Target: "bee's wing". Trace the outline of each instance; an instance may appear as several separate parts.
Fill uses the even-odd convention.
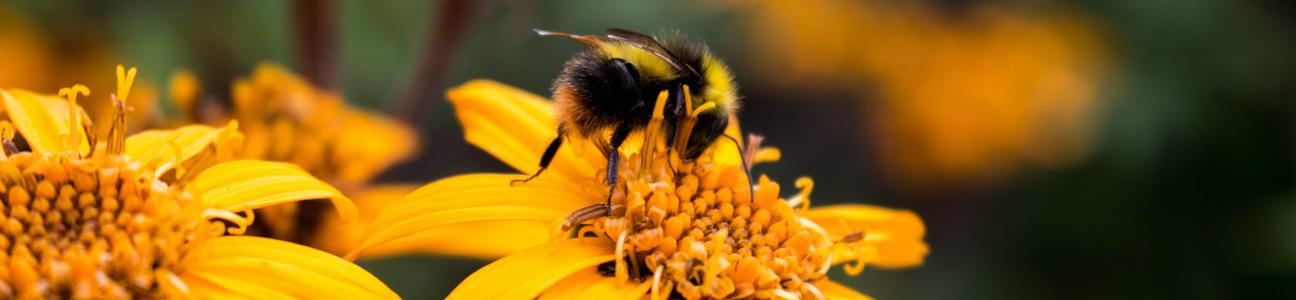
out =
[[[580,35],[562,32],[557,32],[540,29],[533,29],[533,31],[542,36],[555,36],[567,38],[585,45],[592,48],[597,48],[602,46],[605,42],[597,37],[590,35]]]
[[[682,63],[671,53],[653,37],[643,34],[624,29],[616,28],[611,28],[607,30],[606,34],[609,39],[626,43],[646,51],[664,60],[674,68],[680,71],[687,72],[693,75],[700,75],[697,71],[687,64]]]

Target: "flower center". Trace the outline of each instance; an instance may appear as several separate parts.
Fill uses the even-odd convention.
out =
[[[825,277],[833,243],[825,232],[813,224],[805,225],[788,202],[778,197],[779,185],[761,177],[752,195],[741,166],[716,164],[714,148],[694,162],[680,162],[674,152],[656,151],[649,160],[637,153],[628,158],[613,196],[613,210],[610,216],[592,221],[580,229],[580,234],[604,236],[616,242],[618,260],[599,267],[604,274],[641,282],[652,280],[654,296],[668,294],[688,299],[711,298],[765,298],[794,295],[812,299],[819,292],[806,283]],[[807,197],[808,189],[797,197]],[[571,223],[583,223],[578,218]]]
[[[0,198],[4,199],[0,217],[0,298],[128,298],[160,295],[162,289],[171,287],[185,248],[203,236],[200,226],[209,226],[201,218],[193,199],[186,193],[170,189],[167,184],[138,169],[138,164],[128,164],[122,160],[104,158],[84,159],[66,155],[45,155],[23,152],[9,155],[0,161]]]

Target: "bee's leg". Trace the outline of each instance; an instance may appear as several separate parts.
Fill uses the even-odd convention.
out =
[[[563,142],[563,136],[560,129],[559,133],[549,145],[543,154],[540,161],[539,168],[535,173],[524,179],[515,179],[509,182],[511,187],[519,183],[526,183],[542,174],[545,171],[552,161],[558,150]]]
[[[606,201],[606,204],[610,215],[611,211],[611,199],[617,183],[617,171],[620,159],[619,148],[628,136],[632,128],[629,123],[622,123],[614,131],[610,139],[611,151],[608,157],[607,170],[607,182],[609,185],[609,190]]]

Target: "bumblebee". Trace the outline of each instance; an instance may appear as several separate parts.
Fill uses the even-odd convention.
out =
[[[541,157],[539,170],[529,177],[512,181],[516,183],[529,181],[544,172],[563,143],[564,138],[577,138],[594,142],[607,156],[607,184],[616,187],[618,162],[620,158],[619,148],[630,134],[647,128],[660,98],[664,103],[662,112],[666,145],[671,145],[686,162],[694,160],[721,135],[737,140],[723,134],[739,104],[735,85],[728,67],[714,56],[705,45],[687,41],[677,36],[668,36],[661,39],[623,29],[606,30],[605,38],[535,29],[540,36],[556,36],[576,41],[589,48],[568,60],[553,86],[553,97],[557,111],[558,128],[556,136]],[[681,131],[681,126],[692,126]]]

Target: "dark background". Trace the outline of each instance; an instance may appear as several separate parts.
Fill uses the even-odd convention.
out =
[[[816,76],[791,76],[805,72],[785,55],[769,53],[767,38],[790,38],[753,27],[762,15],[738,1],[484,1],[337,1],[323,17],[335,30],[334,40],[303,46],[294,25],[315,6],[282,1],[245,0],[197,3],[145,1],[0,1],[0,74],[0,86],[19,84],[47,92],[74,82],[111,82],[109,69],[117,63],[140,66],[141,81],[164,85],[169,74],[179,68],[193,69],[211,95],[225,99],[231,79],[248,74],[259,61],[283,63],[343,92],[353,104],[385,112],[402,111],[418,124],[425,142],[419,158],[388,171],[383,182],[427,182],[454,174],[510,169],[462,141],[462,132],[442,94],[445,88],[475,78],[489,78],[545,95],[562,62],[581,47],[570,42],[536,37],[530,27],[596,34],[608,26],[640,30],[677,29],[707,43],[734,68],[745,104],[739,116],[746,130],[766,135],[766,143],[783,149],[783,161],[757,168],[788,186],[799,175],[815,178],[814,204],[855,202],[914,209],[926,222],[931,253],[923,267],[906,270],[869,270],[854,279],[834,270],[833,278],[882,299],[1049,298],[1296,298],[1296,88],[1296,6],[1290,1],[1163,0],[1019,1],[860,1],[854,9],[933,11],[931,22],[952,28],[975,27],[969,16],[980,7],[991,7],[1046,23],[1064,16],[1083,19],[1100,44],[1099,71],[1084,73],[1092,111],[1075,124],[1030,123],[1021,126],[1084,126],[1093,132],[1087,137],[1060,137],[1078,142],[1082,154],[1063,164],[1022,163],[1021,152],[980,156],[993,170],[972,169],[916,179],[887,161],[898,155],[875,121],[881,105],[917,99],[886,99],[876,74],[821,70]],[[361,262],[407,299],[443,297],[457,282],[486,262],[445,258],[411,257]],[[867,44],[873,37],[852,34],[868,20],[840,19],[839,31],[798,38],[839,39],[861,38],[863,45],[887,55],[887,45]],[[15,43],[41,44],[36,58],[15,53]],[[816,59],[819,51],[858,51],[853,49],[805,49],[800,58]],[[41,70],[15,69],[33,60]],[[976,123],[976,118],[942,120]],[[899,29],[880,35],[914,33]],[[1030,103],[1049,105],[1047,97]]]

